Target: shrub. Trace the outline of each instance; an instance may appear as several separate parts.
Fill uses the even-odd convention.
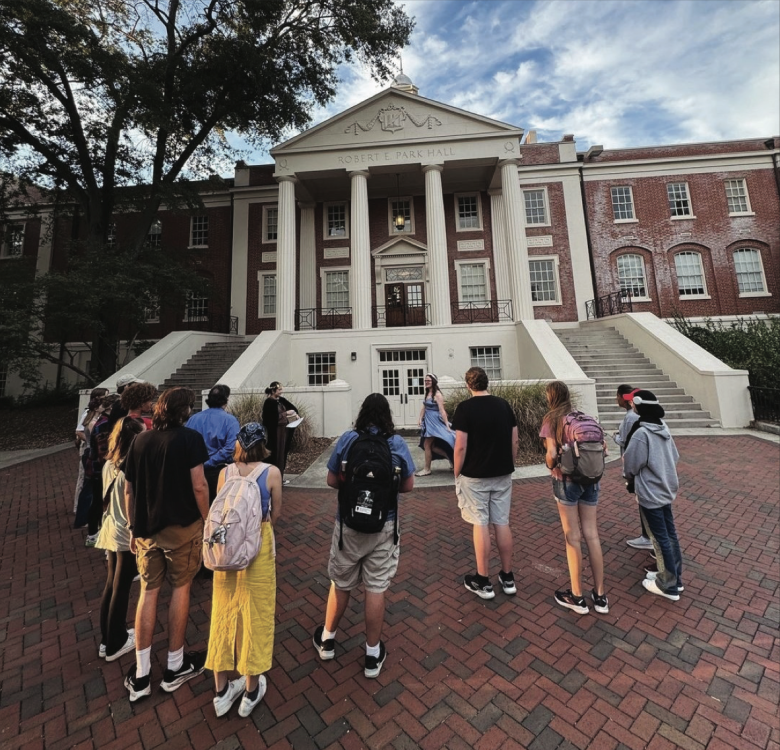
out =
[[[236,416],[241,426],[253,421],[262,423],[262,408],[266,398],[265,394],[252,393],[250,394],[242,394],[231,398],[226,411]],[[305,419],[294,431],[292,440],[288,452],[305,452],[309,447],[312,436],[313,428],[311,420],[309,407],[304,403],[296,403],[299,415]]]
[[[531,384],[517,385],[505,385],[499,384],[490,388],[491,394],[505,399],[510,405],[517,421],[518,429],[519,451],[524,452],[531,452],[544,455],[544,447],[539,435],[542,420],[548,409],[545,394],[546,383],[541,382]],[[460,388],[445,394],[445,409],[451,418],[458,404],[470,397],[467,389]]]
[[[31,408],[51,406],[66,404],[77,403],[79,396],[79,386],[69,385],[62,385],[59,387],[53,387],[46,383],[45,385],[36,387],[31,393],[20,396],[15,399],[15,406],[18,408]]]
[[[706,350],[733,368],[748,370],[750,384],[757,387],[776,388],[777,379],[776,375],[780,370],[780,318],[775,317],[764,320],[752,319],[741,319],[730,324],[723,324],[708,319],[702,324],[693,323],[676,313],[672,322],[675,328]]]

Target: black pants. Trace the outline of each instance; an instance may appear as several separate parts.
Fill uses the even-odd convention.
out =
[[[93,535],[97,533],[100,527],[103,514],[103,491],[102,472],[98,471],[91,479],[92,491],[92,498],[89,511],[88,526],[88,534]]]
[[[100,608],[101,641],[106,647],[107,656],[115,653],[126,643],[128,635],[127,626],[127,616],[131,586],[137,573],[136,558],[132,551],[117,552],[107,551],[107,577]]]
[[[217,493],[217,487],[220,473],[228,464],[219,464],[219,465],[208,467],[204,467],[204,473],[209,489],[209,506],[213,503]]]

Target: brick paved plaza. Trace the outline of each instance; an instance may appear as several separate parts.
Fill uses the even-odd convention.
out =
[[[378,680],[362,677],[362,595],[354,599],[338,638],[335,662],[320,662],[311,644],[311,631],[322,622],[327,585],[326,562],[336,496],[330,490],[285,489],[284,519],[277,525],[279,582],[275,658],[266,697],[250,719],[213,716],[211,677],[200,676],[170,695],[158,690],[131,707],[121,680],[133,661],[131,653],[112,664],[98,659],[98,606],[104,578],[102,554],[83,547],[83,531],[72,531],[72,497],[77,463],[74,451],[65,451],[0,471],[0,502],[3,545],[0,558],[0,748],[336,748],[593,748],[780,749],[779,697],[780,449],[775,443],[744,437],[679,437],[681,489],[675,512],[685,558],[685,592],[677,604],[653,597],[640,586],[647,555],[623,543],[638,532],[636,507],[625,492],[616,463],[611,465],[602,484],[600,523],[611,613],[581,617],[555,606],[551,592],[567,583],[563,539],[547,478],[527,479],[514,483],[513,523],[519,595],[485,602],[463,589],[462,576],[473,568],[470,528],[460,521],[452,487],[421,489],[403,498],[402,551],[398,576],[390,591],[385,640],[390,654]],[[196,579],[188,633],[189,647],[205,648],[210,613],[210,583]],[[153,685],[160,682],[166,642],[161,630],[155,640]]]

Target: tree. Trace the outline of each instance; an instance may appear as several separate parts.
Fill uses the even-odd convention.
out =
[[[18,197],[29,184],[47,190],[53,201],[70,202],[78,211],[85,235],[74,252],[96,257],[108,254],[108,234],[112,216],[117,210],[138,212],[133,233],[122,248],[128,259],[140,256],[150,227],[162,203],[167,207],[198,204],[198,196],[188,179],[208,173],[235,153],[225,135],[232,130],[257,147],[280,139],[288,128],[301,129],[309,122],[313,105],[325,105],[336,93],[338,65],[356,58],[367,64],[377,79],[388,78],[395,53],[407,42],[414,22],[390,0],[27,0],[0,0],[0,169],[14,177]],[[94,312],[92,350],[100,379],[114,370],[119,330],[109,299]],[[57,280],[67,285],[69,276]]]

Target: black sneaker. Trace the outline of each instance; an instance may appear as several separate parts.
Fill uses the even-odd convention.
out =
[[[603,614],[607,614],[609,611],[609,605],[607,597],[605,594],[601,595],[597,595],[595,589],[591,591],[595,612]]]
[[[366,655],[364,673],[365,677],[370,678],[374,678],[378,677],[387,655],[386,649],[384,643],[380,640],[379,648],[380,652],[379,657]]]
[[[512,572],[506,573],[500,571],[498,576],[499,582],[505,595],[515,595],[517,590],[515,584],[514,577]]]
[[[313,644],[319,655],[322,660],[332,660],[335,656],[335,639],[332,638],[324,641],[322,639],[322,634],[324,630],[324,626],[319,626],[315,631],[313,638]]]
[[[495,596],[492,585],[488,580],[485,584],[479,583],[477,575],[467,575],[464,579],[464,584],[466,589],[474,593],[483,599],[493,599]]]
[[[205,667],[206,652],[189,652],[184,655],[184,659],[181,667],[175,671],[167,669],[164,672],[161,688],[167,692],[173,692],[187,681],[197,676],[203,672]]]
[[[556,591],[554,597],[556,602],[560,605],[582,615],[588,614],[589,610],[584,597],[575,597],[570,589]]]
[[[125,677],[124,684],[129,693],[129,699],[131,703],[139,700],[151,694],[151,675],[149,674],[141,678],[136,678],[136,666],[134,665]]]

